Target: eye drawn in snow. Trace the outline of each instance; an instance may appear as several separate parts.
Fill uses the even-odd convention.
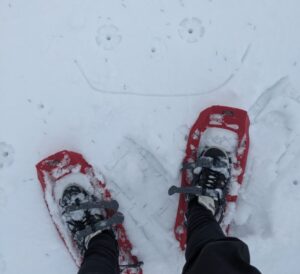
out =
[[[189,43],[195,43],[199,41],[204,35],[205,31],[205,29],[203,25],[201,20],[197,18],[193,17],[194,18],[187,18],[183,19],[179,25],[179,27],[178,31],[181,38],[185,41]]]
[[[150,58],[155,60],[159,60],[163,59],[164,55],[166,51],[166,46],[164,42],[159,38],[155,38],[153,41],[152,46],[150,48]]]
[[[0,142],[0,169],[4,167],[9,166],[13,163],[14,157],[13,158],[14,152],[14,150],[12,146],[5,143],[4,142]]]
[[[116,48],[121,42],[122,41],[122,37],[117,27],[113,25],[104,25],[99,28],[98,28],[97,32],[96,41],[99,46],[105,50],[112,50]]]

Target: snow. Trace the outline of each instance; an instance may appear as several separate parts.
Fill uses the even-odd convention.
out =
[[[49,188],[49,193],[51,196],[53,192],[54,199],[57,201],[61,198],[64,190],[68,185],[76,184],[76,183],[83,187],[88,193],[93,194],[94,194],[94,189],[92,185],[90,184],[90,180],[88,176],[80,173],[74,173],[67,175],[62,178],[56,182],[54,187],[50,189]],[[47,185],[51,185],[51,181],[46,180]]]
[[[230,154],[235,154],[234,152],[236,151],[238,144],[238,137],[236,133],[232,131],[224,129],[210,127],[204,131],[201,139],[201,143],[199,149],[200,150],[201,150],[205,147],[219,147],[221,148]]]
[[[145,263],[143,273],[181,273],[185,255],[180,251],[172,231],[179,198],[166,196],[169,186],[179,184],[179,171],[189,130],[201,110],[213,104],[227,105],[247,109],[251,118],[249,160],[244,184],[241,189],[231,233],[249,244],[252,263],[264,273],[280,274],[284,273],[299,274],[297,257],[300,247],[298,210],[300,201],[299,161],[300,111],[300,71],[299,0],[247,0],[243,1],[197,0],[153,0],[72,1],[2,0],[0,4],[0,207],[0,274],[24,273],[67,274],[76,273],[76,267],[50,219],[36,175],[35,164],[47,156],[65,148],[82,153],[104,176],[125,217],[125,225],[136,252]]]
[[[14,150],[12,146],[4,142],[0,142],[0,168],[2,168],[6,166],[10,166],[13,162],[13,158]]]

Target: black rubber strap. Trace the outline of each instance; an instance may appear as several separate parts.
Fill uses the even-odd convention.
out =
[[[85,210],[98,208],[109,209],[116,211],[118,210],[119,206],[118,202],[114,200],[109,200],[111,201],[106,201],[90,202],[86,202],[79,205],[75,205],[67,206],[63,212],[62,214],[70,213],[79,210]]]
[[[74,236],[75,240],[78,242],[82,242],[86,237],[87,236],[93,233],[98,231],[102,231],[107,229],[111,229],[114,225],[122,224],[124,220],[124,216],[122,213],[118,212],[116,212],[113,216],[107,219],[99,221],[92,226],[88,226],[84,229],[80,231],[77,232]]]

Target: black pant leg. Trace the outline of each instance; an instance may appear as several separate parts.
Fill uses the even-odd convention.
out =
[[[118,255],[119,257],[118,244],[112,231],[104,231],[93,238],[92,238],[90,242],[87,250],[85,253],[83,262],[78,273],[79,274],[119,274]]]
[[[184,274],[257,274],[261,273],[257,269],[250,265],[250,257],[247,245],[238,239],[225,236],[222,230],[210,212],[204,207],[198,204],[197,199],[190,202],[187,214],[187,238],[186,261],[183,271]]]
[[[211,242],[226,238],[222,230],[219,225],[215,220],[211,212],[201,205],[200,206],[195,198],[189,204],[187,215],[187,245],[185,257],[186,257],[186,264],[184,267],[183,273],[186,273],[187,270],[191,268],[192,265],[198,256],[205,245]]]

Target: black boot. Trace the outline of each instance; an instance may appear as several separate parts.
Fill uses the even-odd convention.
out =
[[[198,160],[198,166],[194,170],[194,177],[192,183],[195,186],[201,188],[201,194],[195,196],[195,195],[190,196],[190,200],[197,198],[198,203],[202,205],[212,212],[212,213],[218,221],[222,220],[225,209],[226,203],[226,196],[228,193],[228,187],[230,180],[230,160],[226,152],[219,148],[215,147],[207,147],[201,154]]]
[[[80,208],[83,204],[97,202],[97,198],[95,196],[91,195],[82,187],[74,184],[67,187],[64,191],[59,203],[61,207],[62,211],[62,216],[66,223],[81,253],[84,254],[85,251],[88,245],[89,240],[93,237],[102,232],[102,230],[97,229],[95,225],[106,218],[106,213],[104,209],[98,208],[88,208],[90,209]],[[87,227],[90,228],[90,233],[84,237],[80,235],[82,231],[85,231]],[[71,206],[74,209],[69,210]]]

